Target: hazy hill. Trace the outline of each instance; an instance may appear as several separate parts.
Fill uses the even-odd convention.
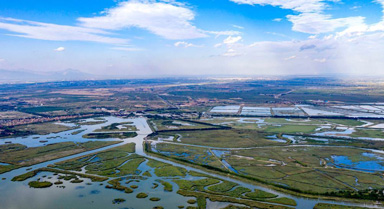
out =
[[[33,82],[56,81],[78,80],[95,79],[99,77],[94,75],[93,75],[82,72],[78,70],[70,69],[68,69],[63,71],[47,72],[35,72],[31,71],[11,70],[0,70],[0,83],[18,83]]]

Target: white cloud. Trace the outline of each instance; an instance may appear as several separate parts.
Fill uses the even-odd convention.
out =
[[[361,6],[353,6],[349,8],[352,10],[357,10],[361,8]]]
[[[353,27],[357,26],[366,25],[364,23],[365,17],[356,17],[340,18],[334,19],[329,15],[322,14],[318,13],[304,13],[299,15],[287,15],[288,19],[294,24],[292,30],[312,34],[316,34],[332,32],[339,28],[346,27]]]
[[[381,21],[377,23],[370,26],[368,30],[369,31],[384,31],[384,0],[375,0],[376,3],[381,4],[383,11],[383,16]]]
[[[187,48],[192,47],[203,47],[199,45],[194,45],[194,44],[182,41],[181,41],[179,42],[174,43],[174,46],[177,47]]]
[[[337,29],[342,28],[354,28],[358,27],[361,28],[364,23],[365,18],[360,16],[354,17],[334,18],[330,15],[324,14],[324,11],[329,7],[328,2],[339,2],[339,0],[229,0],[239,4],[262,5],[270,5],[278,7],[285,9],[289,9],[299,13],[300,14],[290,15],[287,16],[288,20],[293,23],[292,29],[295,31],[312,34],[317,34],[333,32]],[[277,18],[272,21],[281,21],[281,18]],[[384,0],[376,0],[381,2]]]
[[[53,50],[59,52],[65,51],[65,48],[63,47],[59,47]]]
[[[244,29],[244,27],[242,26],[236,25],[232,25],[232,27],[240,29]]]
[[[180,4],[174,3],[172,1],[166,2],[160,2],[144,0],[131,0],[129,1],[119,3],[117,7],[106,10],[103,15],[89,18],[78,18],[78,20],[83,27],[92,28],[112,30],[119,30],[127,28],[136,27],[142,28],[167,39],[190,39],[207,37],[207,35],[201,30],[195,27],[191,22],[195,17],[194,12],[188,8]]]
[[[204,31],[205,33],[210,34],[216,35],[216,37],[223,36],[230,36],[239,35],[242,33],[238,31]]]
[[[276,18],[271,21],[280,22],[282,21],[282,18]]]
[[[288,9],[293,10],[299,12],[314,12],[323,10],[326,6],[325,2],[328,0],[229,0],[231,1],[240,4],[261,5],[269,5],[276,6],[280,7],[284,9]],[[331,0],[329,1],[333,1],[335,0]]]
[[[223,42],[225,44],[234,44],[240,41],[242,38],[241,36],[237,36],[233,37],[234,36],[230,36],[226,38]]]
[[[85,17],[78,18],[78,26],[73,26],[63,25],[8,18],[0,18],[0,29],[4,29],[15,33],[9,35],[27,38],[44,40],[59,41],[88,41],[115,44],[125,44],[129,40],[113,37],[117,31],[124,29],[135,27],[144,29],[149,31],[164,38],[173,40],[202,38],[209,37],[210,34],[217,36],[226,35],[237,35],[241,33],[237,31],[212,31],[200,29],[193,25],[192,21],[194,20],[195,16],[194,12],[183,4],[167,0],[130,0],[119,3],[115,8],[107,9],[98,16],[85,18]]]
[[[242,38],[241,36],[229,36],[225,39],[224,39],[222,43],[219,43],[213,46],[216,48],[220,48],[218,47],[226,46],[226,51],[221,55],[224,56],[229,57],[233,57],[243,55],[243,53],[240,53],[235,50],[235,48],[240,48],[244,45],[237,42],[239,42],[243,39]]]
[[[46,23],[17,19],[8,18],[0,18],[0,29],[4,29],[16,33],[8,35],[14,36],[35,39],[57,41],[86,41],[106,43],[124,43],[128,41],[124,39],[110,37],[111,34],[103,30],[73,26],[61,25]]]
[[[288,57],[284,59],[284,60],[288,61],[294,59],[296,59],[298,57],[295,55]]]
[[[215,48],[219,48],[219,47],[223,46],[223,43],[219,43],[214,45]]]
[[[381,70],[384,65],[384,59],[381,58],[384,53],[384,32],[355,34],[340,36],[334,35],[321,37],[313,37],[310,39],[298,41],[299,40],[285,41],[272,41],[256,42],[250,45],[239,45],[233,46],[230,52],[243,55],[231,60],[232,64],[237,62],[237,66],[247,65],[248,69],[255,69],[255,73],[261,73],[265,70],[272,74],[320,74],[339,73],[359,75],[371,75],[384,74]]]
[[[312,61],[316,62],[323,63],[327,62],[327,59],[326,58],[323,58],[319,59],[315,59]]]
[[[237,51],[231,48],[229,48],[226,52],[222,54],[222,56],[229,57],[234,57],[242,55],[241,53],[235,52]]]

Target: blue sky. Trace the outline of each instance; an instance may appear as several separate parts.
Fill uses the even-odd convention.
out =
[[[180,1],[170,0],[102,0],[98,1],[90,0],[57,0],[53,1],[41,0],[0,1],[0,69],[12,70],[57,71],[68,69],[75,69],[94,74],[145,76],[168,75],[282,75],[303,74],[316,75],[327,74],[378,75],[384,74],[384,17],[383,12],[384,0],[199,0]]]

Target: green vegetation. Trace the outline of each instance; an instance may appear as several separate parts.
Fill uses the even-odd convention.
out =
[[[155,168],[155,172],[156,176],[161,177],[166,177],[181,176],[185,176],[187,171],[183,168],[177,167],[161,162],[153,160],[149,160],[147,164],[149,166]]]
[[[116,169],[120,171],[117,175],[116,173],[115,176],[122,176],[132,174],[130,175],[136,174],[140,174],[141,172],[141,171],[137,169],[141,163],[142,163],[146,160],[144,158],[136,156],[138,157],[133,159],[132,159],[125,163],[125,164],[118,168]]]
[[[69,182],[72,183],[81,183],[84,181],[80,179],[75,179]]]
[[[118,132],[114,133],[91,133],[83,135],[83,138],[96,139],[105,139],[114,138],[123,139],[132,138],[137,136],[137,133],[135,132]]]
[[[245,194],[245,196],[251,199],[258,199],[273,198],[277,197],[277,195],[267,192],[261,190],[255,189],[254,192],[249,192]]]
[[[105,188],[118,190],[120,191],[124,191],[126,193],[132,193],[133,191],[132,189],[121,185],[120,181],[122,180],[120,177],[119,179],[115,179],[108,181],[108,184],[110,184],[110,185],[106,185]]]
[[[174,120],[170,119],[160,118],[152,118],[150,121],[151,124],[156,127],[157,131],[172,130],[179,130],[198,129],[204,129],[210,128],[214,127],[208,124],[203,124],[195,122],[189,121]]]
[[[173,191],[173,187],[172,184],[169,183],[169,182],[161,180],[156,180],[159,182],[164,186],[164,191],[171,192]]]
[[[268,202],[278,203],[281,204],[295,206],[297,205],[296,201],[293,200],[289,198],[283,197],[279,198],[277,198],[268,200]]]
[[[134,125],[128,125],[133,123],[131,122],[124,122],[122,123],[114,123],[110,125],[101,127],[100,129],[97,129],[93,132],[122,132],[133,131],[137,131],[137,129]]]
[[[327,122],[337,124],[348,126],[360,126],[366,124],[363,122],[358,120],[350,119],[326,119],[323,121]]]
[[[53,184],[51,182],[45,181],[42,182],[38,181],[32,181],[27,184],[32,188],[47,188],[52,186]]]
[[[149,159],[147,163],[147,165],[153,168],[157,168],[165,166],[166,166],[170,165],[159,161]]]
[[[27,179],[31,178],[35,176],[40,172],[42,171],[38,170],[33,170],[35,171],[31,171],[21,175],[14,177],[13,177],[12,181],[23,181]]]
[[[219,195],[210,194],[199,192],[184,190],[180,190],[179,189],[178,194],[185,196],[198,198],[198,207],[200,208],[204,208],[204,205],[199,205],[199,199],[202,200],[206,198],[208,198],[210,201],[227,202],[239,204],[243,204],[252,207],[260,208],[279,209],[290,209],[291,207],[277,205],[267,204],[269,203],[260,202],[252,200],[248,200],[239,198],[232,197]]]
[[[255,149],[248,150],[233,151],[231,155],[226,158],[227,162],[240,172],[241,175],[251,177],[256,180],[275,185],[287,185],[283,187],[297,191],[319,194],[333,191],[337,191],[341,189],[346,190],[352,189],[341,179],[336,178],[330,173],[337,170],[330,168],[325,168],[324,164],[320,166],[319,162],[336,154],[348,156],[355,155],[360,155],[364,151],[357,149],[333,147],[306,147],[302,148],[298,147],[288,147],[282,148],[275,147],[271,148]],[[367,179],[367,183],[384,185],[384,181],[372,178],[371,180]],[[338,176],[345,176],[353,171],[343,170],[339,169]],[[366,185],[362,184],[356,187],[363,189]],[[368,174],[374,177],[376,174]],[[352,172],[356,174],[361,172]]]
[[[75,154],[87,151],[96,149],[118,143],[120,142],[90,141],[88,142],[82,143],[66,142],[54,144],[50,144],[45,146],[27,148],[26,146],[18,144],[12,144],[0,145],[0,161],[9,163],[12,166],[0,166],[0,173],[2,173],[20,167],[33,165],[39,163],[56,159]]]
[[[190,162],[218,167],[222,165],[219,159],[211,154],[211,153],[207,148],[195,147],[185,145],[181,145],[164,143],[157,143],[156,148],[158,152],[165,155],[170,157],[174,157]]]
[[[156,176],[161,177],[179,176],[185,176],[186,174],[186,169],[178,167],[173,166],[169,165],[171,166],[165,166],[157,168],[155,168],[155,172]]]
[[[384,134],[383,130],[371,129],[356,129],[356,131],[351,134],[350,133],[350,137],[361,137],[378,138],[384,138]]]
[[[365,209],[365,207],[349,206],[341,205],[331,204],[323,203],[319,203],[315,205],[314,209]]]
[[[181,135],[180,139],[182,143],[198,145],[218,147],[229,147],[233,148],[242,147],[252,147],[257,146],[276,145],[280,143],[269,140],[265,138],[265,134],[259,132],[255,130],[239,129],[233,129],[229,130],[216,130],[194,131],[180,131],[170,132],[166,135],[174,135],[178,134]]]
[[[317,127],[318,126],[310,125],[283,125],[279,126],[269,126],[264,130],[265,132],[276,133],[283,133],[287,134],[298,133],[313,133]]]
[[[88,171],[86,172],[89,173],[100,175],[113,177],[117,177],[127,175],[137,175],[141,173],[142,172],[136,168],[142,163],[146,160],[142,157],[135,154],[130,154],[132,155],[127,156],[129,155],[122,156],[118,158],[114,158],[101,161],[97,161],[92,163],[87,163],[88,165],[84,168]],[[102,156],[102,154],[100,154],[96,156]]]
[[[203,174],[192,170],[188,172],[189,175],[197,177],[210,177],[208,175],[204,174]]]
[[[77,176],[84,178],[88,178],[92,180],[94,182],[101,182],[107,180],[108,178],[97,176],[87,174],[77,173],[76,172],[59,170],[52,168],[39,168],[41,169],[37,169],[15,177],[11,180],[14,181],[23,181],[33,177],[37,175],[38,173],[43,172],[48,172],[66,174],[71,176],[67,176],[63,177],[65,181],[66,180],[69,180],[76,177]]]
[[[136,196],[136,198],[144,198],[148,197],[148,194],[144,193],[138,193]]]
[[[72,127],[54,123],[35,123],[37,124],[32,124],[16,126],[13,128],[12,129],[14,130],[28,132],[32,134],[41,135],[46,135],[52,133],[57,133],[74,129],[79,128],[77,127]]]
[[[216,185],[210,186],[209,185],[208,190],[215,192],[225,192],[230,190],[236,186],[238,185],[238,184],[231,182],[225,181],[221,183]]]
[[[221,209],[252,209],[250,207],[246,207],[234,205],[231,204],[226,207]]]
[[[71,135],[76,135],[81,133],[85,131],[85,129],[80,129],[82,130],[78,130],[71,133]]]
[[[189,204],[195,204],[197,201],[194,199],[190,199],[186,202]]]
[[[352,191],[356,188],[360,189],[373,188],[379,189],[384,183],[377,173],[367,173],[356,171],[337,169],[325,165],[326,159],[330,159],[334,155],[342,155],[349,156],[352,161],[360,161],[366,158],[362,155],[366,150],[343,147],[266,147],[261,148],[238,150],[233,150],[228,154],[224,155],[224,159],[235,169],[239,172],[239,176],[278,187],[298,192],[317,195],[319,194],[326,195],[330,192],[345,191],[343,192]],[[188,159],[195,159],[195,147],[188,149],[184,145],[164,144],[165,150],[160,142],[156,147],[160,152],[164,151],[169,154],[172,149],[179,152],[171,155],[172,158],[179,159],[183,162],[193,163],[199,165],[199,161],[191,161]],[[228,183],[228,185],[224,184],[211,185],[207,189],[212,192],[221,192],[231,187],[234,184]],[[210,167],[206,165],[206,168],[223,171],[221,165]],[[203,150],[198,153],[208,153],[208,149],[202,148],[197,148]],[[333,196],[344,196],[345,193],[336,194],[332,193]],[[359,180],[359,184],[355,183],[357,177]],[[252,198],[252,194],[248,194],[248,198]],[[355,195],[346,195],[350,197]],[[233,192],[237,192],[237,188]],[[370,194],[376,197],[377,195]],[[195,174],[199,176],[202,174]]]
[[[151,196],[150,201],[160,201],[161,199],[157,197],[152,197]]]
[[[204,187],[211,185],[216,184],[220,182],[221,181],[216,179],[210,178],[204,178],[204,179],[192,181],[186,180],[181,179],[173,180],[179,186],[181,190],[194,190],[194,188],[199,191],[203,191],[204,189]]]
[[[152,177],[151,173],[149,171],[146,171],[142,174],[143,176]]]
[[[122,198],[117,198],[113,200],[112,203],[115,204],[119,204],[125,202],[126,200]]]
[[[126,161],[134,158],[139,156],[135,155],[127,155],[135,151],[135,143],[130,143],[124,145],[109,149],[105,151],[100,152],[96,154],[92,154],[85,156],[65,161],[57,163],[54,166],[60,169],[69,170],[75,170],[80,171],[82,167],[87,166],[86,169],[88,169],[92,172],[96,174],[99,172],[109,172],[105,170],[110,169],[111,175],[113,175],[114,170],[120,165]]]

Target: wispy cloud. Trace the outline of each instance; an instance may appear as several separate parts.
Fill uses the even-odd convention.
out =
[[[243,44],[238,43],[242,40],[242,36],[229,36],[223,40],[222,43],[219,43],[214,46],[216,48],[220,48],[218,47],[224,46],[226,47],[226,51],[222,54],[222,56],[229,57],[234,57],[243,55],[243,53],[238,52],[236,48],[238,48],[238,45],[243,46]]]
[[[314,62],[323,63],[327,62],[327,59],[326,58],[323,58],[319,59],[315,59],[313,60]]]
[[[241,39],[242,41],[242,37],[241,36],[237,36],[233,37],[234,36],[230,36],[228,37],[225,39],[224,39],[223,43],[226,44],[234,44],[240,41]]]
[[[293,23],[292,29],[295,31],[311,34],[317,34],[333,32],[337,29],[345,27],[350,28],[358,26],[364,25],[365,17],[352,17],[340,18],[332,19],[331,15],[327,15],[319,13],[304,13],[299,15],[288,15],[288,20]]]
[[[204,33],[211,34],[215,35],[217,37],[215,38],[222,36],[230,36],[239,35],[242,33],[238,31],[228,30],[230,31],[204,31]]]
[[[192,47],[202,47],[201,45],[197,45],[183,41],[181,41],[174,43],[174,46],[177,47],[187,48]]]
[[[108,30],[119,30],[134,27],[142,28],[167,39],[190,39],[208,37],[204,32],[193,25],[191,21],[194,20],[195,16],[194,12],[181,4],[178,4],[171,1],[167,2],[161,2],[142,0],[133,0],[119,3],[117,7],[105,10],[102,16],[97,16],[89,18],[77,18],[81,26],[89,28],[94,28]]]
[[[287,61],[292,60],[297,58],[297,56],[295,55],[288,57],[283,60]]]
[[[295,31],[312,34],[318,34],[332,32],[339,28],[348,27],[356,27],[361,26],[364,22],[365,18],[360,16],[354,17],[334,18],[330,15],[324,14],[324,11],[329,7],[328,2],[339,2],[339,0],[229,0],[238,4],[261,5],[270,5],[278,7],[285,9],[289,9],[299,13],[300,14],[290,15],[287,16],[288,20],[293,23],[292,29]],[[280,17],[273,20],[276,21],[281,21]],[[376,0],[381,1],[383,0]]]
[[[107,32],[103,30],[73,26],[62,25],[46,23],[24,20],[20,19],[6,18],[0,18],[0,29],[4,29],[15,33],[8,35],[14,36],[35,39],[57,41],[86,41],[115,44],[116,43],[124,43],[128,41],[125,39],[111,37],[112,34]]]
[[[227,57],[235,57],[243,55],[243,54],[236,51],[235,49],[229,48],[226,52],[222,54],[222,56]]]
[[[351,10],[355,10],[355,11],[361,8],[361,6],[354,6],[350,7]]]
[[[65,51],[65,48],[63,47],[59,47],[53,50],[59,52]]]
[[[268,5],[277,6],[286,9],[290,9],[299,12],[313,12],[322,11],[326,6],[325,1],[328,1],[326,0],[230,0],[233,2],[241,4],[260,5]]]
[[[244,28],[245,27],[233,24],[232,27],[243,30]]]
[[[175,40],[181,40],[201,38],[205,38],[210,36],[235,35],[240,34],[240,32],[231,30],[223,31],[214,31],[197,28],[193,23],[195,16],[194,12],[184,4],[166,0],[130,0],[128,1],[120,2],[117,6],[106,10],[93,17],[82,17],[78,18],[75,26],[63,25],[18,19],[6,18],[0,18],[0,29],[8,30],[14,33],[8,35],[34,39],[58,41],[86,41],[116,44],[121,44],[126,43],[130,40],[115,37],[124,29],[131,28],[141,28],[166,39]]]

